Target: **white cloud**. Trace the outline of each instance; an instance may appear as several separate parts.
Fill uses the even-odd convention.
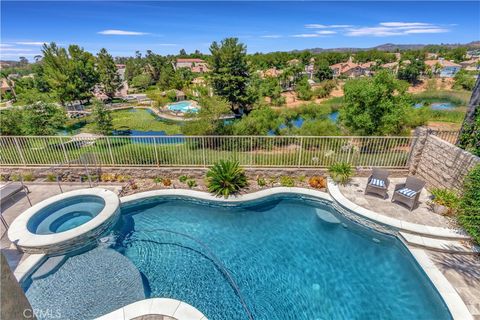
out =
[[[261,38],[280,38],[283,36],[279,35],[265,35],[261,36]]]
[[[312,34],[299,34],[293,35],[290,37],[301,38],[310,38],[321,37],[321,35],[316,33]]]
[[[12,45],[10,44],[0,43],[0,48],[8,47],[12,47]]]
[[[430,26],[432,25],[428,23],[410,22],[384,22],[380,23],[381,26],[390,27],[415,27]]]
[[[351,25],[332,25],[314,24],[306,24],[304,27],[308,29],[317,29],[334,28],[345,28],[354,27]]]
[[[147,35],[150,33],[131,31],[121,30],[113,29],[109,29],[107,30],[103,30],[98,32],[98,34],[107,35],[112,35],[131,36],[136,36]]]
[[[412,34],[423,34],[442,33],[449,32],[450,30],[439,25],[429,23],[413,22],[381,22],[378,26],[370,27],[366,27],[348,28],[345,35],[350,36],[372,36],[376,37],[393,36],[398,36]]]
[[[23,52],[34,51],[30,49],[18,48],[13,48],[9,47],[5,48],[1,47],[3,48],[0,48],[0,51],[8,51],[14,52],[16,51]]]
[[[317,34],[326,35],[332,34],[336,34],[337,33],[336,31],[326,30],[319,30],[321,31],[316,31]]]
[[[448,29],[442,28],[427,28],[423,29],[416,29],[406,30],[405,33],[408,34],[428,33],[444,33],[449,31]]]
[[[35,41],[28,41],[24,42],[15,42],[15,44],[20,45],[38,46],[42,46],[42,45],[47,42]]]

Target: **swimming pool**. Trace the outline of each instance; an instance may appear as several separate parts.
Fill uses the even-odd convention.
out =
[[[167,297],[185,301],[200,310],[209,319],[248,319],[247,312],[241,305],[243,300],[254,319],[452,319],[442,300],[423,272],[398,239],[375,232],[350,222],[325,203],[298,195],[277,195],[252,202],[240,204],[222,204],[170,196],[157,197],[122,205],[121,219],[98,248],[69,257],[63,265],[56,267],[54,271],[35,279],[29,278],[25,285],[26,294],[34,308],[59,310],[72,318],[92,318],[106,313],[138,300],[151,297]]]
[[[168,105],[167,106],[167,107],[170,111],[186,113],[188,112],[193,113],[197,113],[199,110],[199,108],[193,105],[193,103],[189,101],[182,101],[180,102],[172,103]]]

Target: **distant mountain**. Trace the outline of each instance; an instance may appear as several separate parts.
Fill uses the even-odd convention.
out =
[[[357,48],[353,47],[337,48],[323,49],[325,48],[315,48],[300,50],[296,50],[293,52],[308,51],[313,53],[330,52],[353,52],[371,50],[388,51],[418,50],[422,49],[427,46],[443,46],[447,47],[452,48],[463,46],[473,49],[477,49],[480,48],[480,41],[474,41],[464,44],[440,44],[436,45],[418,44],[398,44],[388,43],[368,48]]]

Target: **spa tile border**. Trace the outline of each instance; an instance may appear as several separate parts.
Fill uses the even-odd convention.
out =
[[[120,204],[119,198],[114,192],[101,188],[93,188],[89,189],[81,189],[63,193],[49,198],[36,204],[25,211],[16,218],[9,228],[8,233],[9,240],[24,252],[33,253],[61,253],[83,245],[103,232],[115,222],[120,212],[119,208]],[[64,232],[49,234],[34,234],[28,230],[27,225],[30,219],[41,210],[54,203],[76,196],[96,196],[102,198],[105,203],[105,207],[94,217],[89,221],[75,228]]]

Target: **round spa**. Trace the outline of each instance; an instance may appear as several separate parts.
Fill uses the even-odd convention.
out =
[[[49,198],[31,207],[14,220],[8,231],[9,239],[23,251],[31,253],[61,254],[87,246],[96,240],[118,220],[120,202],[118,196],[111,191],[99,188],[91,188],[68,192]]]

